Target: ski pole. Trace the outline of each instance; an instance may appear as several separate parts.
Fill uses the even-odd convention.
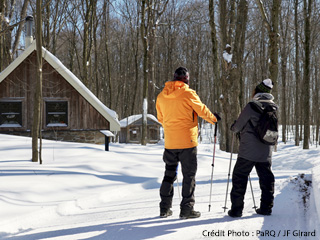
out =
[[[212,165],[211,180],[210,192],[209,203],[209,211],[210,213],[211,204],[212,188],[213,176],[214,166],[215,154],[216,144],[217,128],[218,124],[216,121],[215,125],[214,138],[214,142],[213,157]]]
[[[257,209],[257,207],[255,203],[255,200],[252,186],[250,174],[249,175],[249,181],[252,194],[253,201],[254,207],[252,208]]]
[[[176,174],[177,179],[176,177],[177,190],[178,189],[179,200],[181,203],[180,189],[179,188],[178,173],[178,169],[179,165],[177,165]]]
[[[229,166],[228,176],[227,185],[225,200],[225,204],[223,208],[224,208],[224,212],[226,211],[227,207],[226,208],[227,200],[228,191],[230,176],[231,168],[232,158],[234,143],[234,137],[235,133],[233,133],[232,138],[231,152]]]

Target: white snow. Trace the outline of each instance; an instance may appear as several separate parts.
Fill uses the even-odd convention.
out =
[[[128,117],[121,120],[120,121],[120,125],[121,127],[125,127],[132,124],[134,122],[142,118],[142,114],[136,114],[138,115],[133,115]],[[160,124],[155,116],[151,114],[147,114],[147,118],[149,118],[156,122]]]
[[[143,123],[147,124],[145,123],[147,123],[147,118],[148,104],[147,98],[144,98],[143,101],[143,115],[142,113]]]
[[[60,127],[69,126],[67,124],[63,123],[50,123],[46,125],[48,126],[46,127]]]
[[[224,60],[228,63],[231,63],[232,61],[232,54],[230,54],[225,51],[223,52],[223,56]]]
[[[320,196],[320,161],[315,161],[317,165],[317,166],[312,169],[312,179],[313,183],[314,199],[317,199],[316,203],[316,207],[317,215],[320,216],[320,200],[319,202]],[[319,154],[318,155],[319,157]]]
[[[9,128],[16,127],[23,127],[19,124],[1,124],[0,127],[11,127]]]
[[[43,140],[43,165],[31,162],[31,138],[6,135],[0,134],[0,239],[21,239],[25,240],[44,239],[123,239],[127,240],[156,239],[184,239],[188,240],[201,239],[292,239],[315,240],[320,238],[319,207],[320,187],[320,148],[313,146],[308,150],[303,150],[292,142],[286,144],[280,143],[273,157],[273,170],[276,178],[275,195],[275,205],[271,216],[262,216],[255,214],[249,185],[245,200],[244,214],[242,218],[234,219],[227,216],[223,209],[225,198],[230,154],[220,150],[217,144],[213,180],[213,190],[210,213],[208,209],[213,145],[205,138],[198,148],[198,165],[195,209],[201,211],[202,215],[199,219],[179,220],[179,197],[176,184],[173,202],[173,216],[163,219],[159,218],[159,189],[165,168],[162,159],[164,144],[151,145],[123,144],[111,143],[109,152],[104,151],[104,145],[72,143]],[[313,188],[306,208],[303,203],[302,196],[295,179],[301,172],[313,180]],[[253,170],[251,177],[256,203],[259,203],[260,193],[257,174]],[[181,191],[182,176],[179,167],[178,177]],[[295,235],[308,234],[317,236],[301,237]],[[236,157],[234,153],[232,164],[233,169]],[[230,208],[230,198],[228,193],[228,208]]]

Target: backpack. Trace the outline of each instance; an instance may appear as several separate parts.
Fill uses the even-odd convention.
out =
[[[268,104],[267,106],[263,107],[262,103],[257,101],[252,101],[250,103],[253,109],[258,112],[262,114],[261,115],[258,122],[256,126],[253,125],[251,121],[250,121],[252,126],[254,129],[257,136],[260,140],[262,142],[267,145],[274,145],[277,143],[278,135],[278,120],[276,112],[278,107],[274,104]]]

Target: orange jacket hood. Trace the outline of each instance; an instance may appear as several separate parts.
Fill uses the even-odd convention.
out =
[[[170,98],[175,98],[184,93],[189,87],[188,85],[180,81],[169,81],[165,83],[165,86],[162,92],[165,97]]]

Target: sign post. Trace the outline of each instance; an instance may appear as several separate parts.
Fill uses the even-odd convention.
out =
[[[111,132],[107,130],[100,130],[101,133],[105,135],[105,151],[109,151],[109,147],[110,137],[114,137],[114,134]]]

